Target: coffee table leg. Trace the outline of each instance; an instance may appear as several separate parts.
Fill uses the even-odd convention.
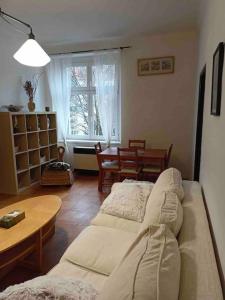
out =
[[[37,271],[40,273],[42,273],[43,257],[43,253],[42,236],[42,230],[40,229],[35,235],[35,248],[34,257],[32,261],[28,260],[25,259],[20,262],[22,266],[32,270]]]
[[[36,239],[36,251],[37,267],[38,271],[40,272],[42,271],[43,257],[43,253],[42,236],[42,229],[40,229],[37,234]]]

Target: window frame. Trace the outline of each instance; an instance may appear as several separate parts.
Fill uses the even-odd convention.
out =
[[[96,95],[96,88],[92,85],[93,81],[92,75],[93,59],[91,56],[83,58],[77,58],[72,63],[71,67],[82,66],[87,66],[87,87],[71,87],[71,97],[76,95],[83,94],[87,94],[88,100],[88,129],[89,135],[77,135],[71,134],[70,130],[70,124],[68,123],[68,128],[67,139],[70,141],[80,141],[84,142],[93,141],[104,141],[103,136],[99,136],[94,134],[94,112],[93,114],[94,109],[93,105],[94,103],[93,96]],[[117,125],[115,126],[116,130],[115,137],[112,137],[112,142],[116,143],[120,142],[121,136],[121,110],[120,89],[120,85],[119,83],[118,98],[118,106],[116,122]],[[69,118],[69,123],[71,122]]]

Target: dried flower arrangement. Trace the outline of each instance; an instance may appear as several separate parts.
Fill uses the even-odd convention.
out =
[[[27,95],[28,95],[29,99],[32,98],[34,98],[37,90],[38,84],[40,78],[43,73],[44,72],[40,73],[34,74],[31,81],[27,80],[24,84],[23,86]]]
[[[37,90],[38,84],[40,78],[43,73],[42,71],[42,73],[34,74],[32,80],[32,81],[27,80],[24,84],[23,87],[26,93],[29,98],[28,107],[29,111],[33,112],[35,109],[35,103],[33,101],[34,98]]]

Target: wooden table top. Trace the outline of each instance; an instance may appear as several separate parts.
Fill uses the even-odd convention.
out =
[[[152,158],[161,159],[165,159],[165,158],[167,154],[167,150],[165,149],[159,149],[149,148],[151,149],[139,150],[138,151],[138,156],[142,158]],[[105,150],[98,154],[103,157],[108,157],[112,156],[116,157],[118,156],[117,151],[117,147],[109,147],[111,148],[106,148]],[[130,157],[130,154],[129,155]]]
[[[61,200],[58,196],[50,195],[45,195],[47,196],[42,196],[30,198],[22,201],[17,202],[4,208],[0,209],[0,217],[12,211],[17,209],[25,211],[25,218],[14,226],[8,229],[2,228],[0,226],[0,253],[14,246],[27,238],[32,235],[39,230],[52,219],[56,216],[61,206]]]

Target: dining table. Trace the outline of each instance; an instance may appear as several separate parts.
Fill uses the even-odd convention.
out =
[[[148,161],[157,162],[161,167],[162,172],[165,168],[166,164],[167,153],[167,149],[150,148],[148,149],[139,149],[137,150],[138,154],[138,158],[140,162],[150,160]],[[117,147],[111,147],[107,148],[100,153],[99,154],[100,159],[103,161],[108,160],[110,161],[119,159]],[[129,154],[127,157],[127,159],[131,159],[132,157],[130,153]]]

